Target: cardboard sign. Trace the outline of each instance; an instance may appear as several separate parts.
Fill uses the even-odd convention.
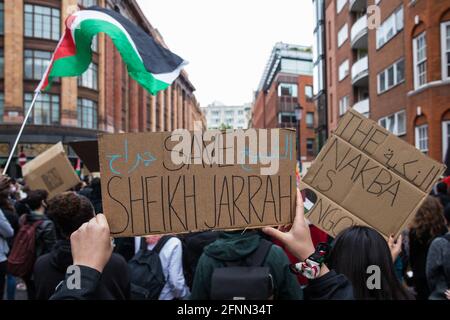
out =
[[[83,163],[91,173],[98,172],[100,171],[98,156],[98,140],[86,140],[84,141],[77,141],[69,142],[69,145],[83,162]]]
[[[301,182],[302,189],[309,189],[318,197],[306,216],[313,224],[334,237],[342,230],[353,225],[364,225],[374,228],[387,238],[392,234],[397,235],[406,227],[437,180],[445,170],[445,166],[427,157],[414,147],[352,109],[341,118],[337,128],[328,141]]]
[[[296,164],[295,131],[285,129],[261,130],[251,129],[246,131],[240,130],[223,132],[216,130],[201,132],[191,132],[184,130],[178,132],[107,134],[99,135],[99,158],[102,183],[103,209],[110,225],[112,235],[117,237],[156,234],[179,233],[212,229],[240,229],[257,227],[267,225],[280,225],[290,223],[293,218],[296,194],[296,183],[295,170]],[[263,145],[264,136],[269,137],[270,143]],[[243,165],[235,159],[243,159],[247,162]],[[185,159],[181,164],[174,156]],[[180,150],[180,143],[189,148]],[[228,163],[220,162],[222,155]]]
[[[65,153],[62,143],[60,142],[38,156],[34,159],[28,162],[23,166],[22,171],[25,181],[32,190],[41,189],[47,190],[50,198],[75,186],[80,182],[79,178],[73,168]]]

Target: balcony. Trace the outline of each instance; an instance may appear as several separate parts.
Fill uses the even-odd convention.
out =
[[[352,82],[353,86],[358,87],[368,87],[369,82],[368,81],[369,76],[368,78],[369,73],[368,68],[368,58],[367,56],[363,58],[362,58],[355,62],[352,66],[351,74],[352,78]]]
[[[359,101],[353,105],[353,109],[358,112],[362,114],[367,116],[370,110],[370,103],[368,97],[367,99]]]
[[[355,12],[359,12],[366,11],[367,7],[367,0],[350,0],[349,9],[350,11]]]
[[[367,15],[364,15],[356,21],[353,25],[351,29],[351,45],[353,49],[367,49],[368,47],[368,28]]]

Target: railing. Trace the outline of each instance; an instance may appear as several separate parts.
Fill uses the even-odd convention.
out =
[[[368,30],[368,22],[367,15],[364,15],[356,21],[353,25],[351,29],[351,42],[353,46],[357,40],[358,41],[363,35],[367,36]]]
[[[369,112],[370,110],[370,102],[368,98],[364,100],[362,100],[358,102],[353,105],[353,109],[358,112],[364,114]]]
[[[364,11],[364,9],[367,9],[367,0],[350,0],[349,7],[350,11],[361,12],[359,11]]]
[[[352,81],[354,82],[367,75],[368,75],[368,58],[367,56],[363,58],[362,58],[355,62],[352,66]]]

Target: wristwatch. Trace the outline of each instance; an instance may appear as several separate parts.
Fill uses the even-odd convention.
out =
[[[314,279],[319,276],[322,264],[324,263],[328,255],[329,251],[329,245],[326,243],[319,243],[316,248],[314,253],[309,256],[305,261],[290,265],[290,271],[296,275],[300,274],[304,276],[308,279]]]

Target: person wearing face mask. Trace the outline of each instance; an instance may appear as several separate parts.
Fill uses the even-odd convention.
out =
[[[39,257],[50,252],[55,244],[57,239],[56,236],[55,225],[46,215],[48,192],[44,190],[33,190],[28,193],[28,197],[26,199],[26,204],[30,210],[30,213],[22,216],[20,220],[21,225],[26,224],[35,224],[37,225],[35,233],[35,261]],[[32,273],[23,277],[27,287],[28,299],[33,301],[35,298],[35,287]]]

